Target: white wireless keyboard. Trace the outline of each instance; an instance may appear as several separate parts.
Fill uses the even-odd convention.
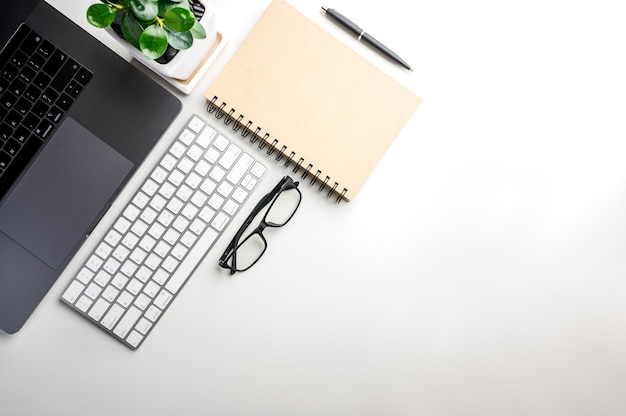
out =
[[[265,173],[266,167],[207,124],[201,117],[194,115],[131,199],[68,285],[61,298],[68,305],[132,349],[138,348],[179,292],[186,281]]]

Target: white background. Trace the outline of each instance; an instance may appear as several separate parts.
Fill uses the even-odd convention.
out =
[[[354,20],[414,66],[414,72],[404,71],[357,42],[320,13],[321,2],[290,0],[291,4],[425,100],[352,202],[335,206],[306,185],[301,209],[288,226],[268,234],[269,251],[252,270],[232,277],[216,266],[218,256],[255,201],[244,207],[139,350],[134,353],[60,303],[58,298],[88,247],[82,251],[17,335],[0,334],[0,412],[4,415],[288,415],[569,416],[626,415],[626,167],[625,163],[626,29],[621,1],[519,1],[334,1],[328,4]],[[211,84],[265,8],[269,1],[213,0],[220,28],[229,39],[228,46],[192,95],[183,98],[185,108],[159,145],[163,150],[191,113],[205,114],[202,92]],[[49,0],[82,26],[90,0]],[[270,172],[253,199],[270,189],[286,171],[267,157]],[[86,28],[126,58],[128,54],[101,30]],[[117,205],[103,222],[112,221]]]

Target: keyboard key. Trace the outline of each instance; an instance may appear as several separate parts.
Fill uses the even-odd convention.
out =
[[[23,116],[27,114],[30,109],[32,105],[32,103],[26,99],[27,98],[21,97],[17,102],[14,107],[14,110],[18,112],[19,114]]]
[[[39,43],[38,50],[37,50],[42,56],[46,58],[50,57],[56,48],[51,43],[46,40],[43,40],[43,41]]]
[[[68,58],[54,78],[50,85],[55,89],[60,92],[64,91],[66,87],[73,78],[76,73],[79,69],[79,65],[75,61],[70,58]]]
[[[0,151],[0,170],[3,171],[7,168],[11,160],[11,157],[7,154],[4,152]]]
[[[21,96],[24,92],[26,88],[26,83],[19,79],[15,79],[12,83],[9,89],[11,92],[17,96]]]
[[[132,331],[130,335],[127,337],[126,342],[130,345],[135,348],[140,344],[143,339],[143,336],[137,331]]]
[[[0,72],[0,75],[5,78],[5,79],[10,81],[14,79],[17,75],[19,72],[19,68],[18,68],[11,64],[7,64]]]
[[[28,84],[29,84],[33,81],[35,77],[37,72],[32,68],[30,67],[24,67],[18,76],[18,79]]]
[[[37,71],[38,71],[42,68],[45,63],[45,58],[40,55],[36,54],[31,56],[28,62],[28,66],[33,69]]]
[[[30,135],[30,133],[28,129],[27,129],[23,126],[18,126],[18,128],[14,131],[13,136],[16,140],[23,144],[26,143]]]
[[[125,338],[128,333],[133,326],[139,319],[141,315],[141,311],[132,305],[124,316],[119,322],[115,328],[114,333],[121,338]]]
[[[16,96],[10,92],[6,92],[2,97],[0,104],[8,110],[11,110],[16,102],[17,102],[17,96]]]
[[[23,66],[27,63],[28,57],[24,52],[17,50],[14,54],[10,61],[12,64],[19,68]]]
[[[58,124],[58,123],[64,114],[62,110],[55,106],[54,106],[49,109],[49,110],[46,115],[46,118],[52,122],[56,124]]]
[[[74,280],[68,287],[63,294],[62,297],[66,300],[73,303],[79,297],[82,292],[84,288],[84,286],[80,284],[77,280]]]
[[[29,30],[25,30],[29,33],[25,37],[25,38],[20,47],[21,50],[28,55],[30,55],[37,50],[42,40],[41,36],[36,33]]]
[[[14,139],[9,139],[4,145],[2,149],[11,156],[15,156],[19,150],[21,146],[20,142]]]
[[[7,122],[0,124],[0,143],[4,142],[10,138],[13,131],[13,129]]]
[[[54,124],[48,120],[47,119],[43,119],[35,130],[34,133],[41,138],[44,139],[48,138],[50,134],[52,131]]]
[[[247,154],[243,154],[241,158],[238,160],[233,168],[229,173],[227,177],[227,180],[232,183],[238,183],[249,168],[252,164],[254,160],[251,156]]]
[[[57,49],[53,52],[43,68],[43,71],[51,77],[55,76],[68,59],[68,56],[63,52]]]
[[[100,319],[104,314],[108,308],[110,304],[100,297],[93,306],[89,312],[89,316],[96,320],[100,320]],[[103,323],[105,325],[113,324],[119,317],[114,313],[109,314],[109,319],[107,324]],[[116,312],[122,312],[121,307]]]
[[[64,111],[68,111],[70,107],[73,103],[74,99],[65,93],[62,93],[58,99],[56,101],[56,105]]]
[[[34,79],[33,82],[37,87],[43,90],[44,89],[48,86],[51,80],[51,78],[47,75],[45,73],[41,72],[42,73],[37,74]]]
[[[118,321],[124,312],[124,309],[118,304],[114,304],[111,308],[107,313],[102,319],[102,325],[107,329],[111,330],[115,325]],[[106,306],[109,304],[101,298],[97,301],[101,303],[101,307],[98,310],[99,313]],[[95,316],[91,315],[91,310],[89,315],[96,320],[99,320],[99,318]]]
[[[33,106],[32,111],[32,113],[38,117],[41,118],[45,116],[49,110],[50,106],[48,105],[42,100],[43,101],[39,101]],[[27,124],[27,127],[32,130],[38,123],[38,119],[37,122]]]
[[[46,88],[41,97],[43,101],[50,105],[54,104],[58,97],[59,97],[59,93],[54,90],[50,87],[49,87],[47,88]]]
[[[88,82],[92,77],[92,73],[87,69],[83,67],[78,71],[76,76],[75,77],[76,80],[83,85],[83,86],[87,84]]]

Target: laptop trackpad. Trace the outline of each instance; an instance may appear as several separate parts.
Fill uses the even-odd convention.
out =
[[[7,198],[0,208],[0,230],[55,270],[59,268],[70,252],[83,237],[100,212],[106,207],[109,200],[131,170],[133,165],[130,161],[72,119],[67,118]]]

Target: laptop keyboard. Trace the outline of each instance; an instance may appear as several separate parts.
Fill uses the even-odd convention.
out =
[[[0,54],[0,199],[5,194],[61,120],[92,77],[91,72],[23,23]]]
[[[213,245],[247,197],[257,186],[267,168],[214,129],[198,116],[194,115],[130,200],[125,208],[87,258],[62,295],[62,300],[95,324],[132,349],[138,348],[160,318],[206,253]]]

